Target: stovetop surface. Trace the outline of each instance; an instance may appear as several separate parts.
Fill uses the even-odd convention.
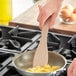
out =
[[[20,54],[21,52],[25,52],[27,49],[27,51],[31,51],[36,49],[39,43],[41,35],[41,32],[38,30],[34,30],[25,28],[21,28],[17,26],[18,27],[10,27],[0,26],[0,76],[21,76],[14,67],[12,63],[12,59],[15,55],[16,54]],[[76,38],[75,34],[74,36],[69,35],[65,35],[51,32],[48,33],[48,38],[47,42],[48,46],[48,50],[53,51],[55,51],[59,53],[64,56],[67,60],[68,64],[67,65],[63,71],[56,74],[55,76],[67,76],[67,69],[73,58],[74,58],[72,54],[71,55],[71,50],[75,48],[76,42],[75,44]],[[16,47],[13,46],[16,45]]]
[[[3,50],[5,52],[6,51],[11,52],[15,52],[19,53],[25,50],[26,50],[26,48],[30,46],[32,42],[33,44],[34,40],[35,42],[37,38],[38,39],[40,36],[40,32],[39,32],[32,30],[26,29],[22,29],[17,26],[12,28],[10,27],[8,27],[0,26],[0,50]]]

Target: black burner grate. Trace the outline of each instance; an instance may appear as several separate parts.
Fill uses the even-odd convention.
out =
[[[17,72],[15,68],[9,65],[6,67],[8,69],[4,75],[2,76],[23,76],[21,75]]]
[[[24,52],[25,49],[29,51],[35,50],[37,48],[40,38],[41,32],[38,30],[34,30],[19,28],[18,26],[14,28],[10,27],[6,27],[2,26],[0,28],[1,28],[0,33],[0,39],[1,37],[0,42],[0,52],[1,50],[0,55],[0,76],[22,76],[21,74],[17,72],[17,71],[13,66],[12,62],[10,61],[12,61],[12,57],[13,57],[15,53],[18,54],[22,52]],[[73,38],[72,36],[65,35],[61,34],[53,33],[54,32],[49,32],[48,34],[48,38],[47,43],[48,41],[47,45],[48,43],[48,50],[52,51],[56,51],[56,52],[61,54],[62,55],[66,58],[68,63],[66,67],[65,66],[64,70],[57,72],[55,76],[67,76],[67,69],[72,60],[72,56],[73,57],[71,53],[71,49],[69,49],[74,47],[74,45],[75,44],[76,45],[75,41],[76,41],[76,40],[75,37],[74,40],[75,39],[73,42],[71,42],[71,41]],[[6,30],[7,34],[5,35],[3,35],[2,30],[2,29]],[[13,44],[11,44],[13,41],[14,45],[16,45],[16,47],[18,46],[17,45],[20,47],[17,47],[19,48],[13,48]],[[5,41],[2,40],[5,39]],[[72,43],[73,43],[74,43],[73,45]],[[10,36],[7,36],[8,35]],[[20,45],[19,44],[20,42]]]
[[[26,47],[29,47],[34,41],[40,37],[40,32],[28,29],[19,28],[18,26],[16,27],[12,27],[14,28],[10,27],[0,26],[0,30],[1,28],[0,33],[1,33],[0,40],[0,50],[5,51],[3,52],[7,51],[5,52],[10,52],[17,53],[15,52],[19,53],[22,52],[28,48]]]
[[[2,70],[7,64],[11,62],[11,60],[14,55],[13,54],[5,53],[0,52],[0,70]]]

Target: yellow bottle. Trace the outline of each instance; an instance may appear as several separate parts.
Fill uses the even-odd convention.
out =
[[[0,25],[8,25],[9,21],[12,20],[12,0],[0,0]]]

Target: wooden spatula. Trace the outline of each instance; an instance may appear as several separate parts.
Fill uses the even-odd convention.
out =
[[[43,65],[48,64],[48,54],[47,41],[47,37],[49,28],[48,23],[50,21],[47,20],[44,25],[41,33],[42,33],[41,36],[40,42],[37,49],[36,50],[34,57],[33,63],[33,67],[38,66],[45,66]]]

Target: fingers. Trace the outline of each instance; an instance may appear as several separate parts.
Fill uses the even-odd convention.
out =
[[[69,66],[68,70],[67,71],[67,76],[73,76],[73,64],[72,62]]]
[[[76,57],[74,60],[73,71],[73,76],[76,76]]]
[[[76,76],[76,57],[71,64],[69,66],[67,72],[67,76]]]
[[[55,21],[55,17],[56,19],[58,12],[55,16],[54,14],[52,18],[51,19],[52,14],[56,12],[58,9],[58,7],[59,9],[61,5],[60,5],[62,2],[62,0],[58,0],[54,1],[52,0],[50,0],[47,2],[46,3],[44,6],[40,5],[38,6],[39,8],[39,15],[37,19],[37,20],[39,23],[39,28],[42,29],[44,25],[44,24],[49,17],[49,15],[51,20],[50,21],[50,28],[51,28]],[[54,6],[54,4],[55,4],[55,5]],[[52,19],[53,19],[53,20],[52,21]]]
[[[42,29],[44,25],[44,24],[49,17],[50,16],[51,18],[51,15],[56,11],[52,10],[47,10],[46,8],[39,5],[38,8],[39,6],[39,15],[37,19],[37,20],[39,23],[39,28]],[[50,12],[49,13],[49,11],[50,11]]]

